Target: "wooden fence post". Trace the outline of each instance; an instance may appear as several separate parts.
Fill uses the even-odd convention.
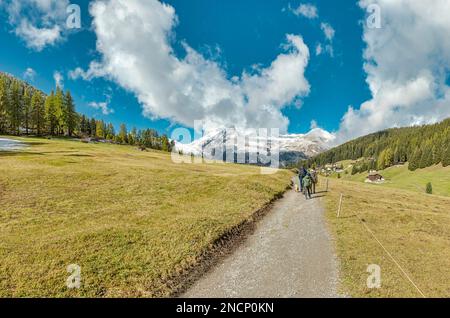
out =
[[[339,206],[337,214],[338,219],[340,216],[342,205],[343,198],[343,194],[341,192]]]

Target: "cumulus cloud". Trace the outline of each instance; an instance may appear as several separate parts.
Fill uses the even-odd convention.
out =
[[[208,59],[191,47],[185,42],[181,42],[185,52],[184,57],[177,57],[172,46],[176,38],[173,30],[178,22],[178,18],[173,7],[155,0],[97,0],[90,5],[90,12],[93,17],[93,29],[97,37],[97,49],[101,56],[101,60],[91,62],[88,70],[78,68],[69,73],[70,78],[80,77],[87,79],[102,76],[114,81],[124,88],[134,93],[143,107],[143,115],[153,118],[167,118],[175,122],[192,127],[195,120],[205,120],[210,127],[276,127],[286,132],[289,121],[280,111],[287,105],[295,102],[309,93],[310,87],[304,73],[309,60],[309,50],[299,35],[287,34],[283,48],[284,52],[278,55],[269,66],[257,68],[229,78],[225,70],[214,60]]]
[[[23,74],[23,78],[26,80],[34,81],[34,79],[36,75],[36,71],[33,69],[29,67],[30,68],[27,68]]]
[[[297,16],[301,16],[305,17],[309,19],[313,19],[318,18],[318,10],[316,6],[315,6],[311,4],[308,3],[304,4],[300,4],[297,8],[293,8],[290,3],[288,6],[288,10],[295,14]]]
[[[29,48],[39,51],[43,50],[46,46],[50,46],[55,44],[63,38],[63,34],[66,16],[66,9],[69,4],[69,0],[5,0],[0,3],[0,7],[7,10],[9,24],[15,28],[13,32],[23,40]]]
[[[364,52],[365,63],[364,68],[367,74],[367,82],[371,92],[372,98],[364,103],[357,109],[351,106],[343,117],[338,134],[338,141],[343,141],[369,133],[390,127],[432,123],[444,119],[450,115],[450,88],[446,82],[450,69],[450,20],[447,15],[450,10],[450,2],[446,0],[427,1],[415,0],[400,0],[396,1],[384,0],[362,0],[359,4],[363,10],[371,4],[376,3],[380,6],[383,24],[382,29],[373,29],[365,24],[363,38],[367,46]]]

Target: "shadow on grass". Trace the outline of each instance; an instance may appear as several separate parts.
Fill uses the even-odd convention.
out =
[[[31,156],[35,155],[36,156],[40,156],[45,155],[45,153],[39,152],[13,151],[0,151],[0,157],[7,157],[22,156],[27,155]]]

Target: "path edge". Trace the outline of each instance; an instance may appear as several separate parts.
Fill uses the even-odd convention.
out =
[[[272,199],[245,219],[238,224],[230,228],[210,244],[208,248],[197,257],[195,264],[188,265],[182,272],[167,279],[164,285],[171,291],[167,298],[179,298],[201,278],[216,266],[222,260],[234,252],[248,236],[254,232],[258,223],[271,211],[275,203],[284,197],[285,194],[293,188],[293,184],[291,182],[285,189],[275,194]]]

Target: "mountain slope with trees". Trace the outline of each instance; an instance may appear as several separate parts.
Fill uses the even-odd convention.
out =
[[[392,128],[355,139],[318,155],[308,160],[300,162],[299,165],[316,166],[322,166],[346,160],[356,160],[362,158],[357,165],[353,166],[353,174],[375,169],[382,170],[394,165],[409,162],[408,168],[413,171],[435,165],[441,163],[445,167],[450,165],[450,118],[439,123],[428,125],[400,128]]]
[[[125,124],[121,125],[117,135],[113,125],[109,123],[77,113],[75,104],[70,91],[64,91],[59,87],[48,95],[27,83],[8,74],[0,72],[0,134],[12,135],[58,136],[81,137],[88,137],[120,144],[127,144],[166,151],[172,151],[174,145],[166,135],[159,135],[157,131],[153,129],[138,130],[134,128],[128,132]]]

